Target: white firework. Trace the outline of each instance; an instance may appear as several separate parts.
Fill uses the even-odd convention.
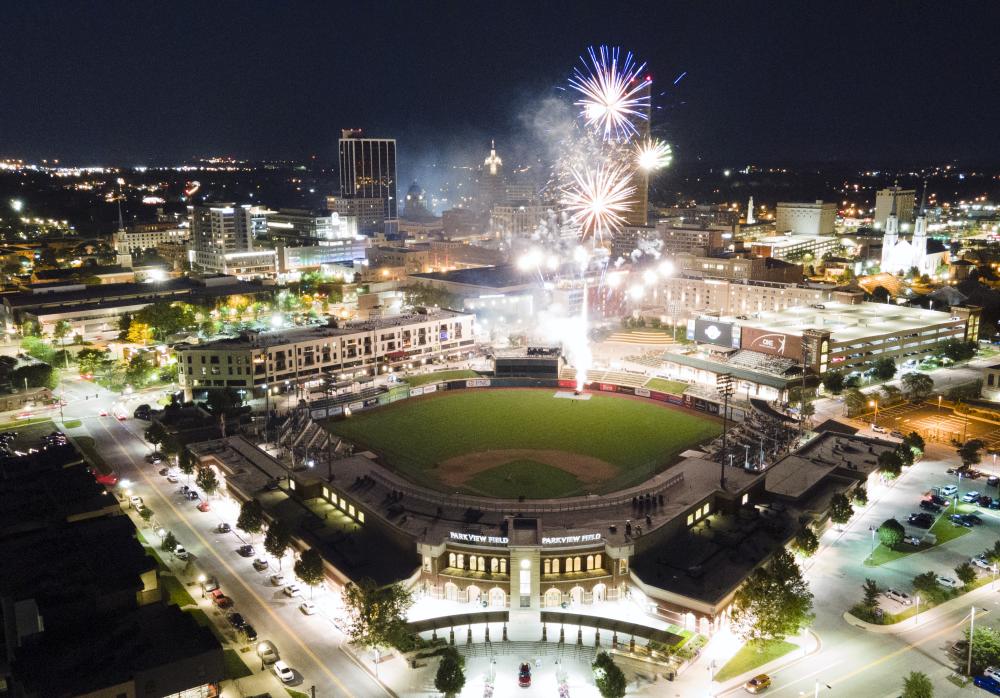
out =
[[[669,165],[672,160],[672,154],[671,147],[667,144],[659,140],[651,139],[647,139],[634,145],[634,150],[635,165],[641,170],[645,172],[653,172]]]
[[[601,165],[595,169],[571,170],[573,182],[564,191],[563,203],[570,216],[571,223],[580,228],[580,238],[592,237],[598,241],[606,234],[618,230],[625,222],[624,214],[633,202],[632,197],[636,190],[631,181],[631,176],[627,169],[619,165]]]
[[[576,68],[568,83],[583,96],[575,104],[582,108],[582,114],[588,125],[600,131],[605,141],[627,141],[638,132],[634,122],[638,120],[648,120],[651,78],[642,75],[646,65],[635,62],[632,52],[627,52],[622,59],[620,49],[601,46],[599,50],[588,48],[589,63],[582,57],[583,68]]]

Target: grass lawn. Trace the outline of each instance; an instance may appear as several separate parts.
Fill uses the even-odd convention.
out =
[[[196,604],[194,599],[187,590],[182,582],[179,581],[176,577],[163,574],[160,577],[160,583],[167,595],[168,603],[183,608],[183,607]]]
[[[238,651],[234,649],[226,649],[224,652],[224,662],[227,678],[233,680],[249,676],[253,673],[240,656]]]
[[[310,698],[310,694],[306,693],[292,689],[286,687],[285,689],[287,692],[290,698]]]
[[[678,381],[669,380],[660,378],[652,378],[643,386],[647,389],[670,394],[682,395],[688,384]]]
[[[84,457],[87,462],[98,469],[103,474],[107,474],[112,471],[111,467],[105,462],[103,458],[98,452],[96,448],[94,438],[87,436],[74,437],[73,441]]]
[[[512,499],[529,492],[531,497],[540,499],[558,497],[573,493],[584,493],[582,485],[576,476],[558,468],[531,460],[518,460],[478,473],[467,482],[468,488],[476,490],[485,495]]]
[[[481,377],[475,371],[469,370],[451,370],[447,371],[443,371],[404,377],[401,380],[413,387],[417,387],[425,384],[443,381],[454,380],[465,378],[476,378]]]
[[[785,655],[794,650],[798,649],[797,645],[784,641],[772,641],[765,644],[761,652],[756,645],[744,645],[718,672],[715,677],[716,681],[723,682],[741,675]]]
[[[929,531],[936,536],[937,545],[940,545],[967,534],[972,530],[963,526],[954,526],[945,514],[937,519]]]
[[[400,401],[389,406],[326,424],[332,432],[383,455],[401,472],[429,486],[440,486],[433,471],[437,464],[449,458],[469,453],[507,449],[549,449],[595,457],[617,467],[618,474],[593,488],[595,492],[608,492],[639,482],[673,462],[680,452],[716,436],[721,430],[717,420],[685,410],[614,396],[594,394],[586,401],[553,398],[554,390],[456,390],[415,400]]]
[[[75,428],[81,426],[81,420],[77,419],[68,420],[63,423],[63,427],[68,429],[71,428]]]
[[[875,549],[873,553],[864,561],[864,565],[870,567],[876,567],[909,555],[929,549],[934,546],[925,542],[919,546],[915,546],[905,543],[901,543],[895,548],[889,548],[880,543]]]
[[[0,431],[17,431],[26,426],[50,421],[50,418],[46,417],[34,417],[32,418],[20,419],[2,424],[0,424]]]

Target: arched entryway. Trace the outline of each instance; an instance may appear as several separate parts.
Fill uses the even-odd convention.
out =
[[[551,588],[544,593],[543,602],[544,607],[550,608],[559,607],[562,602],[562,594],[559,589]]]
[[[468,601],[471,604],[481,604],[482,600],[482,592],[476,585],[471,585],[466,588]]]
[[[593,603],[600,603],[606,600],[607,594],[607,586],[603,583],[599,583],[594,586],[592,591]]]
[[[495,587],[489,590],[489,606],[496,608],[504,608],[506,605],[506,594],[502,588]]]
[[[457,585],[451,582],[447,582],[444,586],[444,595],[446,600],[451,601],[458,601],[458,593],[459,591]]]
[[[575,586],[569,591],[570,596],[570,600],[572,604],[578,605],[583,602],[583,598],[584,592],[583,588],[579,586]]]

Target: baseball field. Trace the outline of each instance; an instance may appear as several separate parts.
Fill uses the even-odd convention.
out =
[[[606,493],[637,484],[670,465],[681,451],[705,442],[721,432],[719,420],[684,409],[622,396],[593,394],[586,400],[556,398],[552,389],[491,389],[450,391],[404,401],[326,424],[330,431],[379,454],[388,465],[415,482],[447,492],[459,491],[501,498],[551,498],[590,493]]]

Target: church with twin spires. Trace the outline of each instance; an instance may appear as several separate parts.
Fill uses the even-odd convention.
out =
[[[891,210],[886,222],[882,248],[881,271],[899,275],[906,274],[911,268],[916,268],[920,274],[934,275],[940,265],[948,263],[948,250],[939,241],[927,238],[926,195],[926,182],[920,208],[910,241],[900,238],[896,199],[899,191],[898,185],[894,185],[894,190]]]

